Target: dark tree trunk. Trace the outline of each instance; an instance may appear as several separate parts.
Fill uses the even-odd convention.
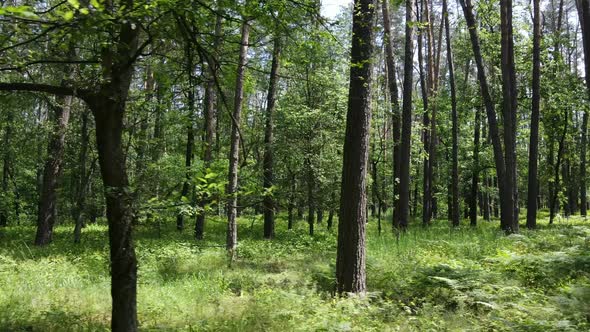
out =
[[[295,203],[296,201],[296,178],[294,173],[289,169],[288,168],[288,172],[290,176],[290,189],[288,205],[288,228],[290,231],[293,227],[294,219],[294,211],[296,207]]]
[[[590,1],[586,0],[580,0],[577,3],[582,31],[584,55],[585,71],[585,77],[588,96],[590,97]],[[588,111],[585,109],[583,117],[581,130],[582,132],[581,140],[580,173],[580,193],[581,199],[580,212],[582,216],[587,216],[587,197],[586,172],[587,150],[588,118]]]
[[[305,165],[306,163],[307,180],[306,178],[307,186],[307,201],[308,211],[307,220],[309,227],[309,235],[312,236],[314,235],[315,206],[316,204],[314,196],[314,186],[315,188],[314,174],[310,159],[306,157]]]
[[[402,121],[399,162],[400,166],[400,177],[399,192],[400,196],[396,213],[399,216],[393,226],[403,230],[406,229],[409,223],[410,183],[410,165],[412,110],[412,90],[413,86],[412,82],[413,66],[413,14],[414,0],[406,0],[405,46],[404,59],[403,103],[402,104]]]
[[[159,161],[164,151],[164,144],[163,140],[164,136],[164,128],[163,124],[164,110],[163,101],[164,103],[164,86],[161,81],[158,81],[156,85],[156,104],[154,126],[153,131],[152,138],[154,142],[154,146],[151,150],[151,158],[153,163]]]
[[[239,152],[240,142],[240,134],[239,132],[241,117],[243,97],[243,88],[245,77],[245,72],[250,28],[247,20],[244,20],[241,29],[241,37],[239,57],[237,70],[234,103],[234,108],[232,116],[231,144],[229,158],[229,166],[227,192],[228,202],[227,206],[228,216],[226,247],[229,252],[231,260],[235,259],[235,252],[237,245],[237,201],[238,179]]]
[[[10,163],[11,155],[10,151],[11,145],[13,114],[11,111],[8,111],[5,125],[3,141],[3,156],[2,161],[3,165],[2,170],[2,183],[3,201],[0,207],[0,227],[4,227],[8,225],[8,209],[9,203],[8,194],[8,190],[10,171]],[[18,214],[16,217],[18,218]]]
[[[490,199],[489,188],[491,187],[490,182],[489,175],[488,177],[487,172],[485,172],[484,175],[484,185],[486,190],[484,191],[483,196],[483,216],[484,220],[489,221],[490,221]]]
[[[274,146],[273,129],[274,125],[273,120],[279,76],[279,65],[281,49],[281,42],[279,36],[275,36],[268,93],[267,98],[266,121],[265,125],[264,148],[263,175],[264,201],[263,200],[264,212],[264,239],[273,239],[275,231],[275,204],[273,194],[271,190],[274,183],[273,157],[273,144]]]
[[[502,109],[503,117],[505,165],[505,191],[502,200],[506,202],[506,208],[511,209],[511,212],[503,224],[503,228],[507,233],[518,232],[519,228],[518,219],[518,205],[516,145],[517,109],[517,97],[516,74],[514,59],[514,50],[512,16],[512,0],[500,0],[501,16],[501,29],[502,79],[503,105]]]
[[[123,117],[125,109],[125,102],[131,76],[129,72],[128,81],[121,84],[125,91],[125,95],[115,95],[113,99],[106,98],[91,105],[96,124],[96,141],[104,187],[109,229],[111,272],[112,280],[111,284],[112,308],[112,331],[137,331],[136,291],[137,275],[137,263],[132,238],[132,223],[133,219],[132,196],[127,178],[124,153],[122,147]]]
[[[337,290],[339,294],[345,292],[362,293],[366,292],[365,251],[365,226],[367,218],[366,211],[366,173],[368,162],[370,123],[371,116],[370,99],[371,68],[370,63],[373,39],[372,35],[374,7],[372,0],[356,0],[353,18],[353,33],[351,53],[351,65],[346,132],[343,153],[343,162],[340,213],[340,221],[338,227],[338,244],[336,270]]]
[[[51,106],[54,112],[54,121],[47,148],[47,155],[43,173],[43,181],[41,194],[39,200],[38,211],[37,228],[35,240],[35,245],[41,246],[49,244],[52,240],[53,228],[56,222],[57,198],[57,189],[62,170],[62,165],[65,146],[65,137],[69,120],[72,101],[72,96],[67,96],[63,97],[57,97],[58,105]]]
[[[424,71],[423,38],[423,28],[419,28],[418,31],[417,41],[419,70],[419,77],[421,89],[421,93],[423,102],[423,122],[422,137],[423,149],[428,152],[430,149],[430,127],[429,104],[430,82],[430,71],[427,79]],[[422,221],[423,225],[428,225],[430,221],[431,209],[431,180],[429,171],[430,167],[429,165],[430,161],[429,155],[423,158],[423,172]],[[417,2],[416,7],[416,11],[420,16],[419,21],[424,25],[428,24],[424,18],[424,10],[420,10]],[[424,0],[420,1],[421,7],[425,7]],[[430,44],[429,45],[428,53],[430,56]]]
[[[588,111],[585,109],[582,122],[581,152],[580,163],[580,213],[583,217],[587,215],[587,205],[586,178],[586,164],[587,144],[588,122]],[[590,67],[589,63],[586,67]]]
[[[455,83],[453,57],[451,45],[450,27],[449,26],[447,1],[443,0],[443,13],[446,37],[446,46],[449,76],[450,90],[451,94],[452,118],[452,177],[451,182],[452,202],[451,206],[452,208],[451,219],[453,225],[458,226],[460,222],[459,211],[459,185],[458,162],[458,121]],[[479,121],[476,121],[476,127],[479,127]]]
[[[398,201],[395,197],[399,197],[399,184],[398,180],[400,176],[400,121],[401,117],[398,96],[397,78],[395,68],[395,62],[393,50],[393,45],[391,33],[391,27],[389,11],[389,0],[382,0],[382,10],[385,48],[386,53],[387,75],[387,79],[390,98],[390,105],[392,116],[392,137],[394,146],[393,149],[393,195],[394,199],[393,206],[397,206]],[[393,224],[399,224],[399,220],[398,216],[395,212],[393,216],[395,220]]]
[[[555,215],[559,209],[559,204],[558,200],[559,194],[561,190],[560,179],[560,173],[562,160],[565,146],[564,146],[567,133],[569,116],[568,112],[564,112],[564,126],[562,135],[558,144],[558,149],[556,162],[553,169],[554,171],[554,175],[553,188],[550,199],[550,217],[549,224],[553,224],[554,219]]]
[[[527,218],[526,225],[528,229],[532,229],[536,228],[537,199],[538,193],[538,163],[538,141],[539,129],[540,107],[540,43],[541,37],[540,18],[540,0],[533,0],[533,62],[532,85],[532,94],[531,117],[529,150],[528,179],[527,208]]]
[[[87,172],[87,160],[89,140],[88,124],[90,112],[87,110],[83,110],[81,117],[81,122],[80,137],[81,143],[78,161],[79,173],[77,186],[75,216],[74,243],[80,243],[81,237],[81,231],[84,225],[84,213],[86,202],[87,189],[90,175]]]
[[[479,160],[480,137],[481,119],[481,112],[478,107],[475,112],[474,134],[473,147],[473,163],[471,184],[469,202],[469,217],[471,226],[477,226],[477,201],[479,182],[480,165]]]

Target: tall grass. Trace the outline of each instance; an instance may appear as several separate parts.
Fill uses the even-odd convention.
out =
[[[367,260],[368,295],[364,297],[333,297],[336,230],[328,231],[322,223],[313,238],[308,236],[305,222],[298,222],[294,230],[286,230],[286,220],[278,218],[276,240],[262,240],[262,218],[249,216],[239,220],[239,260],[230,266],[224,249],[225,221],[220,219],[209,220],[205,241],[194,242],[191,232],[177,233],[171,220],[158,225],[144,224],[137,227],[135,236],[139,266],[138,309],[142,330],[187,331],[406,331],[478,330],[577,331],[590,329],[590,226],[579,218],[564,219],[549,228],[542,220],[540,229],[506,237],[499,231],[497,222],[481,222],[476,229],[466,225],[452,230],[446,221],[437,221],[428,229],[414,224],[405,234],[396,237],[384,221],[384,232],[379,236],[375,220],[368,223]],[[71,225],[57,226],[54,243],[41,249],[31,246],[34,229],[26,226],[5,228],[0,238],[0,331],[99,331],[108,329],[110,313],[108,246],[105,226],[100,223],[85,228],[82,244],[76,245],[71,242]]]

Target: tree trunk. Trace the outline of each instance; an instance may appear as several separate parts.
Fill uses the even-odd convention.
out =
[[[499,132],[494,103],[491,97],[483,60],[481,53],[479,40],[476,23],[471,0],[459,0],[462,7],[468,28],[474,56],[477,68],[477,74],[480,87],[480,90],[485,107],[487,116],[490,136],[492,142],[495,166],[500,196],[501,211],[502,215],[501,220],[502,225],[511,225],[513,218],[514,208],[509,196],[506,192],[508,190],[505,185],[505,180],[506,166],[501,142]]]
[[[583,41],[585,72],[585,77],[588,96],[590,99],[590,1],[586,0],[579,0],[577,8],[578,8],[581,26]],[[587,150],[588,118],[588,111],[584,110],[582,125],[580,168],[580,191],[581,201],[580,212],[582,216],[586,216],[587,212],[587,197],[586,172]]]
[[[86,162],[88,153],[89,137],[88,129],[89,111],[85,109],[81,116],[81,127],[80,131],[81,143],[78,161],[79,173],[77,193],[75,217],[74,243],[80,243],[81,237],[81,231],[83,227],[83,222],[86,199],[87,189],[90,175],[87,173]]]
[[[503,197],[506,208],[511,209],[509,210],[502,227],[507,233],[518,232],[518,207],[517,203],[518,199],[516,153],[517,102],[517,95],[516,76],[514,58],[513,25],[512,27],[512,0],[500,0],[501,16],[501,28],[502,82],[503,102],[502,107],[503,117],[505,166],[505,191]]]
[[[72,96],[58,97],[58,105],[51,106],[53,109],[55,117],[52,130],[47,148],[47,155],[43,173],[43,181],[41,194],[39,200],[37,226],[35,241],[35,245],[40,246],[49,244],[52,240],[53,228],[56,222],[57,196],[57,189],[62,170],[62,166],[65,144],[65,137],[69,120],[72,103]]]
[[[459,213],[459,185],[458,162],[458,121],[456,95],[453,58],[451,43],[450,28],[449,26],[447,0],[443,0],[443,13],[446,37],[446,46],[449,76],[450,90],[451,94],[452,120],[452,176],[451,184],[452,200],[451,208],[452,207],[451,219],[454,226],[458,226],[460,222]],[[476,121],[476,127],[479,127],[479,121]]]
[[[424,67],[423,43],[424,35],[423,28],[419,28],[417,38],[418,50],[419,76],[423,105],[423,123],[422,136],[423,148],[426,152],[430,151],[430,124],[429,107],[430,85],[430,65],[428,69],[428,77],[426,77]],[[428,225],[430,221],[431,209],[431,181],[429,172],[430,168],[429,164],[431,159],[426,154],[423,159],[423,172],[422,221],[423,225]],[[426,12],[424,0],[419,3],[423,7],[421,11],[417,2],[416,5],[416,11],[420,17],[418,20],[422,25],[427,25],[428,23],[424,18]],[[428,55],[431,55],[430,48],[430,40],[428,40]],[[427,61],[431,61],[429,57]]]
[[[267,100],[264,146],[263,177],[264,199],[263,203],[264,207],[264,239],[273,239],[275,231],[275,223],[274,219],[275,211],[275,204],[272,191],[272,187],[274,183],[273,158],[273,144],[274,146],[273,129],[274,125],[273,120],[279,76],[279,65],[281,49],[281,42],[279,36],[275,36],[268,93]]]
[[[337,290],[339,294],[345,292],[362,293],[366,292],[365,251],[365,226],[367,218],[366,211],[366,172],[368,164],[369,140],[371,112],[370,106],[371,58],[373,38],[372,36],[374,8],[372,0],[356,0],[353,18],[353,33],[351,55],[350,82],[345,140],[343,152],[343,162],[340,213],[340,221],[338,227],[338,244],[336,270]]]
[[[312,167],[310,158],[307,156],[305,162],[307,174],[306,178],[307,186],[307,201],[308,211],[307,220],[309,228],[309,235],[312,236],[314,235],[315,206],[316,204],[314,196],[314,189],[315,185],[313,167]]]
[[[537,199],[538,193],[538,163],[538,141],[539,129],[540,107],[540,42],[541,36],[540,19],[540,0],[533,0],[533,62],[532,85],[532,94],[531,117],[529,150],[528,181],[527,208],[527,218],[526,225],[528,229],[532,229],[536,228]]]
[[[249,40],[249,25],[247,20],[244,20],[241,29],[241,37],[239,57],[237,70],[234,103],[234,108],[232,116],[231,142],[229,160],[229,170],[227,190],[228,203],[227,207],[228,215],[228,223],[227,230],[226,247],[230,255],[231,260],[235,259],[235,252],[237,245],[237,203],[238,175],[240,134],[239,131],[243,98],[243,88],[245,77],[244,75],[247,58],[247,52]]]
[[[564,154],[565,143],[565,139],[567,134],[569,116],[568,112],[564,112],[564,126],[562,135],[558,144],[557,160],[554,166],[554,184],[553,191],[550,198],[550,217],[549,224],[553,224],[554,219],[555,215],[559,209],[559,204],[558,200],[559,194],[561,190],[560,185],[560,172],[563,154]]]
[[[402,121],[400,151],[399,161],[400,167],[399,201],[396,207],[396,214],[399,216],[393,226],[405,231],[409,223],[410,180],[410,165],[412,110],[412,90],[413,86],[412,82],[413,68],[413,13],[414,0],[406,0],[405,46],[404,59],[403,103],[402,104]]]
[[[391,33],[391,27],[389,11],[389,0],[382,0],[382,10],[385,48],[386,53],[387,75],[388,88],[390,97],[390,105],[392,116],[392,137],[394,146],[393,149],[393,195],[394,199],[393,206],[397,206],[399,194],[400,160],[399,156],[400,154],[400,109],[398,97],[398,93],[397,80],[395,68],[395,62],[393,50],[393,45]],[[399,224],[398,214],[394,213],[393,218],[395,219],[394,224]]]
[[[2,197],[3,201],[1,202],[0,209],[0,227],[4,227],[8,225],[8,207],[9,205],[8,188],[10,172],[10,165],[11,153],[10,153],[12,133],[13,112],[8,111],[5,125],[3,141],[3,161],[2,186],[2,190],[3,194]],[[18,214],[16,217],[18,218]]]
[[[479,182],[480,165],[479,160],[480,137],[481,119],[481,112],[478,107],[475,112],[474,134],[473,149],[473,161],[472,176],[470,192],[469,203],[469,210],[470,226],[477,226],[477,201]]]
[[[186,128],[187,132],[187,137],[185,155],[185,181],[184,179],[181,195],[182,199],[185,203],[190,204],[189,196],[192,161],[194,157],[195,137],[195,89],[193,77],[194,63],[192,48],[192,44],[188,36],[185,36],[185,45],[186,65],[185,69],[188,80],[188,86],[187,101],[188,123]],[[184,216],[182,212],[177,213],[176,225],[177,231],[184,231]]]
[[[112,331],[137,331],[136,299],[137,265],[134,248],[132,241],[132,222],[133,218],[132,197],[126,173],[125,158],[122,146],[123,118],[126,96],[116,96],[112,99],[108,99],[91,106],[96,121],[96,141],[104,187],[107,210],[107,217],[109,224],[109,234],[111,267],[112,325]]]
[[[209,75],[205,92],[205,105],[203,134],[204,136],[203,159],[205,170],[210,168],[213,157],[213,150],[216,144],[217,136],[217,120],[216,115],[217,93],[217,84],[219,64],[218,63],[218,55],[221,43],[222,23],[222,16],[217,14],[215,28],[215,39],[213,45],[213,53],[208,61],[208,75]],[[195,238],[199,240],[203,239],[205,227],[207,205],[211,202],[210,192],[202,192],[199,201],[200,210],[196,216],[195,231]]]

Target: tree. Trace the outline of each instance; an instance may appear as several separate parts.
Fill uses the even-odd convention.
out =
[[[370,98],[371,66],[373,17],[374,13],[374,2],[370,0],[356,0],[354,4],[353,15],[350,79],[345,139],[343,153],[343,161],[340,212],[340,219],[338,227],[338,238],[336,270],[337,293],[349,292],[362,293],[366,291],[365,259],[365,226],[367,217],[366,200],[366,174],[368,163],[370,122],[371,117]]]
[[[452,210],[451,217],[452,224],[455,226],[459,226],[459,185],[458,162],[458,121],[454,71],[453,56],[451,44],[451,39],[448,15],[449,14],[446,0],[443,0],[443,15],[446,38],[446,47],[448,67],[451,98],[452,118],[452,169],[451,182],[452,202],[451,206]]]
[[[510,189],[510,194],[507,194],[507,188],[505,179],[506,167],[502,144],[500,138],[494,103],[491,96],[486,73],[481,52],[479,37],[472,5],[471,0],[459,0],[462,7],[469,32],[473,55],[476,63],[478,79],[482,98],[485,106],[489,129],[489,133],[492,143],[495,166],[500,196],[501,212],[501,220],[502,228],[506,230],[512,223],[513,217],[513,204],[506,197],[510,198],[512,194]]]
[[[529,149],[528,184],[527,207],[527,219],[526,224],[527,228],[532,229],[536,228],[537,201],[538,191],[538,166],[537,162],[538,158],[538,140],[540,109],[540,41],[541,37],[540,16],[540,0],[533,0],[533,61],[532,84],[531,126]]]
[[[395,219],[394,226],[402,230],[407,228],[409,221],[410,183],[410,163],[412,114],[412,86],[413,64],[413,10],[414,4],[413,0],[406,0],[405,46],[404,57],[403,101],[402,104],[402,119],[400,149],[399,159],[394,162],[400,164],[399,200],[395,212],[399,217]]]
[[[226,244],[226,248],[230,255],[232,261],[235,257],[235,252],[237,245],[237,224],[236,219],[237,215],[238,175],[239,151],[240,139],[240,122],[242,109],[243,95],[243,90],[245,75],[244,76],[246,63],[250,29],[248,20],[244,18],[241,29],[241,37],[239,57],[236,77],[234,101],[234,107],[232,115],[231,138],[231,148],[229,156],[229,163],[228,182],[226,194],[228,198],[227,209],[228,220]]]
[[[394,146],[393,151],[393,159],[394,163],[393,176],[393,188],[394,202],[393,206],[396,206],[397,202],[396,197],[399,196],[399,186],[397,182],[399,178],[400,166],[399,156],[400,150],[400,111],[398,95],[397,79],[395,69],[395,63],[391,32],[391,27],[389,11],[389,0],[383,0],[382,5],[382,10],[385,48],[386,53],[387,79],[390,99],[392,118],[392,137]],[[395,223],[393,224],[399,223],[398,216],[394,214]]]
[[[518,222],[517,186],[516,143],[517,109],[517,97],[516,74],[514,59],[514,48],[512,18],[512,0],[500,0],[501,20],[501,31],[502,85],[503,101],[502,105],[505,163],[505,191],[501,194],[501,199],[504,203],[502,212],[503,216],[501,224],[502,229],[509,233],[518,232],[519,227]]]
[[[579,0],[578,5],[579,16],[582,29],[583,44],[585,67],[585,75],[588,97],[590,100],[590,2],[587,0]],[[581,188],[580,192],[581,200],[581,215],[586,216],[588,202],[587,204],[586,181],[587,140],[588,128],[588,110],[585,108],[583,117],[581,131],[582,131],[581,140],[580,176],[581,180],[580,186]]]
[[[137,331],[136,289],[137,275],[137,263],[132,238],[132,222],[133,218],[132,197],[127,176],[125,158],[122,142],[123,122],[126,103],[134,67],[133,65],[142,49],[139,44],[140,31],[136,26],[135,20],[131,14],[135,7],[132,0],[123,0],[112,4],[104,11],[121,10],[125,20],[117,19],[107,28],[113,38],[103,49],[100,62],[104,80],[93,90],[47,84],[26,82],[0,83],[0,90],[17,91],[32,91],[52,94],[58,96],[75,96],[84,100],[94,115],[96,127],[96,141],[107,209],[107,218],[109,226],[109,234],[111,274],[112,317],[111,326],[113,331]]]
[[[274,237],[274,219],[275,205],[272,189],[274,182],[273,159],[273,147],[274,141],[273,134],[274,126],[273,119],[278,82],[279,66],[281,47],[280,36],[275,36],[269,85],[267,99],[266,118],[264,142],[264,159],[263,166],[264,214],[264,237],[270,239]]]

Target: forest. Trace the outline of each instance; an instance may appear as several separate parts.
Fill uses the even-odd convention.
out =
[[[0,331],[590,331],[590,225],[588,219],[588,117],[590,110],[590,0],[40,0],[0,0]]]

